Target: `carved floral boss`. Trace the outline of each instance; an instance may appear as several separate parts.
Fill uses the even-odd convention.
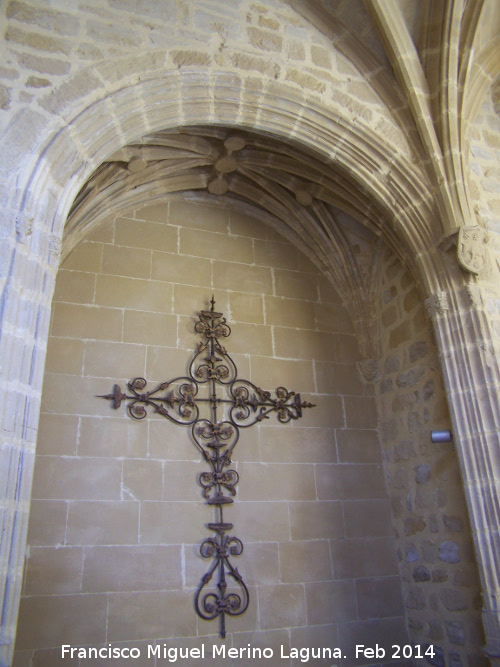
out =
[[[228,534],[234,526],[224,521],[223,506],[232,503],[239,477],[237,472],[230,468],[232,454],[239,438],[239,429],[249,427],[269,417],[270,413],[276,412],[279,422],[284,423],[301,418],[303,408],[315,407],[310,403],[301,401],[300,395],[281,387],[276,388],[274,397],[248,380],[238,379],[237,367],[218,339],[230,336],[231,330],[222,314],[216,311],[213,297],[210,311],[201,311],[194,330],[202,336],[202,341],[190,364],[187,376],[178,377],[162,383],[152,391],[146,391],[147,381],[143,378],[136,378],[128,383],[129,393],[123,393],[118,385],[114,385],[113,393],[100,397],[110,400],[116,410],[125,402],[131,417],[139,421],[147,417],[147,407],[177,424],[190,426],[193,439],[210,470],[200,474],[199,481],[208,504],[216,508],[216,521],[207,525],[214,535],[203,542],[200,548],[201,557],[212,561],[195,594],[195,610],[202,619],[212,620],[220,616],[220,636],[225,637],[225,615],[237,616],[243,614],[249,603],[248,589],[239,571],[230,561],[230,557],[242,555],[243,547],[241,540]],[[208,406],[210,418],[202,418],[199,411],[203,405]],[[227,575],[236,582],[236,593],[228,589]],[[218,584],[212,589],[207,588],[215,572]],[[200,390],[202,386],[208,387],[203,398]],[[223,419],[219,421],[218,410],[223,413]]]

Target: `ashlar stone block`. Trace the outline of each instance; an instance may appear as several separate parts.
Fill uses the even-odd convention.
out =
[[[306,600],[303,586],[299,584],[289,583],[270,586],[263,586],[258,588],[258,596],[261,628],[268,630],[275,628],[282,628],[306,625]]]
[[[92,501],[74,501],[69,503],[68,509],[67,528],[64,542],[69,545],[81,545],[85,546],[104,545],[138,544],[139,512],[139,503],[131,501]]]
[[[82,582],[82,591],[88,593],[152,590],[178,590],[182,588],[182,575],[178,565],[180,558],[180,546],[158,546],[98,546],[86,548]]]
[[[107,595],[64,595],[62,596],[35,596],[23,598],[20,605],[17,642],[17,646],[20,650],[32,648],[36,649],[71,644],[75,645],[82,644],[98,645],[104,643],[106,639],[106,621]]]
[[[332,577],[332,571],[329,544],[328,540],[310,540],[304,541],[283,542],[279,546],[281,580],[285,583],[296,583],[318,581],[329,581]]]
[[[83,549],[76,547],[31,547],[27,561],[24,583],[24,594],[28,596],[69,594],[81,592],[81,582],[83,559]]]
[[[313,582],[305,584],[308,616],[309,623],[312,625],[319,625],[344,622],[355,620],[358,618],[354,582],[350,581],[327,581],[322,582]]]
[[[191,597],[179,591],[152,591],[148,592],[134,592],[112,593],[109,597],[109,610],[107,628],[107,641],[127,641],[175,637],[191,637],[196,635],[196,616],[193,612]]]

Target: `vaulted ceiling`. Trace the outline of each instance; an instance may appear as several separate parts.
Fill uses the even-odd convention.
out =
[[[245,209],[269,223],[306,253],[349,301],[365,357],[376,356],[376,336],[373,330],[373,292],[376,288],[378,259],[386,244],[405,262],[419,282],[419,256],[438,245],[443,237],[453,237],[460,226],[477,224],[468,193],[468,147],[470,132],[485,95],[500,71],[500,3],[494,1],[388,0],[289,0],[286,4],[330,42],[332,53],[345,57],[384,108],[396,134],[407,141],[403,156],[399,145],[391,154],[390,137],[356,128],[344,147],[356,167],[347,169],[334,159],[295,142],[242,126],[185,126],[144,135],[111,155],[94,172],[81,189],[68,216],[64,252],[69,252],[84,234],[109,215],[162,196],[183,196]],[[363,174],[381,170],[380,182],[388,182],[389,198],[407,200],[398,211],[414,209],[407,220],[373,194]],[[385,166],[380,155],[389,143]],[[413,177],[417,185],[410,190]]]

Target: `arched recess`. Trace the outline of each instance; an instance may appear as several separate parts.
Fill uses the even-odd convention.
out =
[[[2,571],[6,573],[3,595],[5,637],[3,650],[8,662],[14,634],[20,588],[36,434],[50,307],[65,221],[72,202],[83,183],[96,167],[111,154],[144,134],[180,125],[218,125],[251,129],[297,144],[323,159],[327,165],[336,165],[373,199],[386,215],[380,225],[396,232],[407,257],[414,261],[415,272],[426,293],[432,293],[446,276],[438,270],[441,259],[434,249],[437,237],[432,196],[415,165],[403,156],[395,154],[383,139],[359,124],[349,115],[335,114],[312,95],[269,79],[247,80],[232,72],[181,70],[175,72],[143,74],[139,83],[120,82],[105,96],[86,105],[84,100],[76,114],[71,106],[60,115],[65,126],[37,140],[38,156],[30,158],[19,178],[15,199],[16,239],[10,251],[2,316],[2,358],[8,360],[4,367],[5,384],[11,390],[4,397],[5,427],[11,439],[7,467],[11,472],[6,488],[7,504],[11,507],[4,520],[2,551]],[[23,131],[19,119],[15,132]]]
[[[390,235],[393,230],[409,257],[422,255],[439,240],[442,230],[437,219],[433,198],[424,174],[407,150],[396,149],[373,129],[358,120],[353,112],[339,105],[325,106],[323,100],[299,88],[264,78],[250,79],[232,71],[202,70],[186,70],[141,75],[141,82],[120,82],[115,89],[77,113],[62,114],[65,124],[43,145],[39,145],[40,157],[35,165],[29,165],[19,179],[18,212],[18,231],[21,239],[33,231],[29,223],[35,207],[40,214],[35,228],[50,226],[51,234],[60,237],[70,207],[79,189],[94,170],[114,152],[148,134],[171,128],[198,125],[250,129],[302,147],[305,151],[320,157],[329,172],[340,171],[381,210],[381,232]],[[428,289],[426,273],[420,269],[417,276]]]
[[[108,393],[116,380],[124,388],[125,373],[144,373],[136,353],[148,347],[145,377],[152,383],[185,372],[185,364],[198,341],[193,332],[193,311],[206,304],[213,287],[220,310],[230,309],[231,337],[223,342],[236,359],[240,373],[269,388],[281,383],[302,391],[303,398],[318,405],[289,429],[267,419],[258,436],[246,428],[233,457],[241,477],[236,504],[223,513],[245,545],[245,555],[235,563],[251,587],[252,606],[242,619],[226,619],[231,641],[273,646],[291,629],[292,640],[299,636],[306,645],[335,638],[338,630],[365,632],[370,622],[362,614],[378,616],[372,625],[404,640],[406,634],[395,543],[376,433],[376,411],[373,391],[356,373],[357,350],[348,315],[331,286],[324,285],[316,269],[265,225],[231,207],[209,205],[178,195],[128,212],[121,220],[110,214],[115,243],[106,228],[98,229],[92,239],[78,247],[62,267],[55,300],[51,347],[44,391],[43,428],[33,494],[32,516],[40,516],[44,503],[57,515],[62,504],[61,485],[69,488],[64,474],[52,475],[59,465],[78,483],[68,494],[70,518],[63,549],[47,548],[47,542],[34,540],[18,634],[22,659],[38,648],[35,660],[56,644],[44,621],[57,603],[49,584],[52,556],[63,559],[68,583],[67,559],[85,549],[85,596],[75,595],[75,587],[65,589],[80,610],[94,599],[92,646],[104,636],[102,586],[90,583],[92,559],[101,580],[105,561],[123,577],[122,559],[147,557],[162,574],[143,591],[110,590],[109,641],[155,639],[189,636],[196,647],[217,628],[197,620],[192,607],[193,587],[205,565],[197,554],[209,510],[200,499],[192,473],[201,463],[187,431],[151,414],[145,422],[137,423],[92,395]],[[76,535],[109,525],[108,514],[141,503],[141,539],[137,545],[137,516],[129,516],[124,534],[104,530],[96,543]],[[131,308],[125,308],[125,338],[110,339],[104,322],[91,333],[85,326],[93,309],[121,315],[124,296]],[[145,608],[161,610],[163,627],[146,612],[149,633],[163,632],[168,634],[121,635],[119,614],[132,620],[133,632],[145,632],[134,599],[162,600],[158,606],[146,603]],[[153,254],[154,280],[124,277],[132,248],[137,252],[135,266],[144,277],[144,255]],[[80,287],[93,296],[93,273],[100,250],[107,269],[96,271],[98,302],[78,303]],[[57,438],[57,430],[80,419],[78,454],[73,436]],[[77,370],[79,354],[67,356],[66,351],[85,344],[85,371]],[[165,459],[164,497],[158,497],[160,459]],[[354,589],[358,578],[364,612],[357,617]],[[124,287],[105,296],[100,289],[111,281]],[[346,535],[339,519],[341,504],[350,518]],[[180,551],[184,556],[186,585],[180,585]],[[109,251],[122,254],[110,274]],[[102,508],[93,503],[90,517],[83,508],[90,495]],[[43,573],[33,588],[31,575],[39,564]],[[64,525],[65,518],[55,516],[54,522],[40,521],[37,525]],[[115,479],[123,464],[124,484],[120,492]],[[329,543],[334,551],[335,575],[330,574]],[[97,476],[107,491],[94,497]],[[148,428],[151,432],[149,458],[144,454]],[[388,607],[378,611],[380,597],[389,598]],[[86,467],[86,475],[74,475],[75,465]],[[148,473],[139,490],[140,468]],[[339,631],[339,646],[351,644]],[[277,555],[281,554],[281,577],[276,569]],[[137,322],[130,338],[130,315]],[[74,623],[73,636],[85,634]],[[307,561],[307,554],[314,554],[314,568]],[[107,431],[110,422],[122,433]],[[265,316],[256,304],[266,302]],[[100,472],[110,471],[107,485]],[[367,520],[368,508],[373,510],[371,525]],[[315,387],[311,364],[320,383]],[[111,348],[123,348],[117,358]],[[185,516],[181,526],[174,517]]]

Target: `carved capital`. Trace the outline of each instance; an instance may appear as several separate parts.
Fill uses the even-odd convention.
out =
[[[430,297],[425,301],[425,305],[429,315],[432,319],[436,315],[446,314],[449,310],[448,293],[444,291],[439,291]]]
[[[487,246],[490,238],[486,229],[478,226],[466,226],[459,229],[457,248],[457,255],[458,261],[461,267],[471,273],[478,275],[484,272],[488,266],[488,250]]]
[[[483,301],[481,289],[478,285],[471,284],[466,286],[466,291],[471,305],[476,308],[480,308],[484,306]]]
[[[363,377],[367,382],[373,382],[377,381],[380,377],[380,369],[378,359],[366,359],[358,362],[357,366]]]
[[[32,235],[33,229],[34,217],[28,217],[24,214],[21,214],[16,220],[16,231],[17,239],[20,243],[25,244],[27,243],[27,239]]]

